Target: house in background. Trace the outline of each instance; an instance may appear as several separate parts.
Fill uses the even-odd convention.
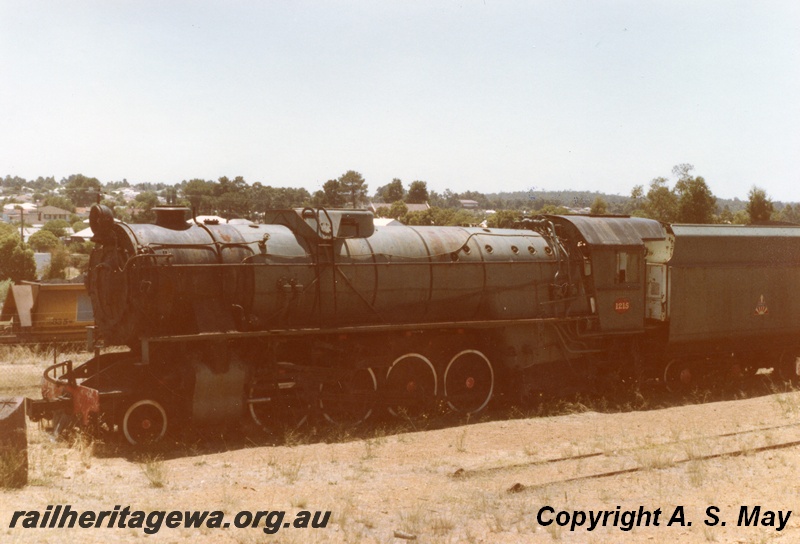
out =
[[[45,223],[49,221],[59,219],[69,222],[71,216],[71,212],[54,206],[43,206],[36,209],[40,217],[40,221]]]
[[[21,204],[10,204],[3,207],[2,219],[6,222],[19,224],[21,217],[26,225],[42,225],[52,220],[59,219],[69,222],[71,216],[71,212],[54,206],[44,206],[37,208],[31,205]],[[18,206],[23,209],[17,209]]]

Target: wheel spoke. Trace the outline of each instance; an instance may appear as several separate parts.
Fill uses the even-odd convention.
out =
[[[444,378],[444,392],[449,406],[454,411],[467,414],[478,413],[486,407],[493,394],[494,380],[494,373],[491,363],[482,352],[474,350],[465,350],[453,357],[446,368]]]
[[[397,416],[402,413],[409,415],[415,415],[432,405],[437,393],[437,375],[433,364],[425,357],[416,353],[410,353],[397,358],[389,368],[386,379],[387,401],[388,410],[392,415]]]
[[[290,363],[278,363],[276,375],[266,373],[254,375],[249,384],[245,401],[252,419],[258,426],[270,433],[275,433],[288,429],[295,429],[303,425],[308,419],[310,406],[302,391],[295,372]]]
[[[372,414],[376,398],[375,393],[377,389],[377,379],[374,372],[370,367],[342,373],[331,377],[320,384],[320,395],[319,404],[325,418],[331,423],[348,426],[357,425],[367,419]]]

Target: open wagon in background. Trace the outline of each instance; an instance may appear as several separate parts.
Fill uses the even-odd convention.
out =
[[[10,287],[2,308],[0,319],[4,326],[0,335],[0,344],[42,344],[65,343],[84,343],[86,338],[86,327],[95,324],[91,301],[84,285],[83,276],[72,280],[54,280],[37,282],[25,281]]]

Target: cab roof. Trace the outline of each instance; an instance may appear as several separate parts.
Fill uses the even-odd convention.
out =
[[[568,215],[566,216],[545,216],[557,225],[566,226],[574,228],[588,245],[597,246],[641,246],[645,241],[666,239],[667,234],[661,223],[655,220],[635,217],[618,216]]]

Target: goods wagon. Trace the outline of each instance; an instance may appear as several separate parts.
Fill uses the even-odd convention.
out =
[[[6,323],[0,338],[0,344],[40,344],[82,342],[86,339],[86,327],[94,324],[91,302],[82,280],[78,282],[70,281],[54,281],[40,282],[24,281],[19,284],[11,286],[3,304],[0,322]]]

